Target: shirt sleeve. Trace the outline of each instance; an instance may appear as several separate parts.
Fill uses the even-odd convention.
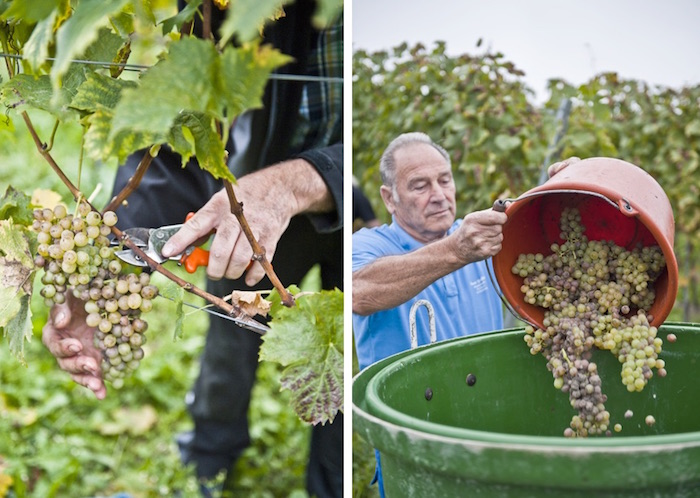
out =
[[[343,144],[339,143],[328,147],[314,149],[301,153],[297,157],[305,160],[314,166],[323,179],[330,191],[335,203],[335,210],[328,213],[313,214],[307,215],[317,231],[321,233],[328,232],[332,232],[343,228]]]

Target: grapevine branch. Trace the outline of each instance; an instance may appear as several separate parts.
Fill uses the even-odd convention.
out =
[[[133,176],[128,181],[124,187],[109,203],[104,209],[103,211],[115,210],[120,206],[123,201],[127,199],[130,194],[137,188],[150,165],[154,156],[150,149],[144,154]]]
[[[231,212],[237,219],[253,250],[253,260],[259,262],[263,267],[269,279],[282,298],[282,303],[286,306],[290,307],[294,305],[294,297],[286,290],[274,271],[273,267],[266,257],[264,248],[259,244],[245,218],[243,212],[243,204],[237,200],[233,187],[230,181],[224,179],[224,184],[229,200],[231,207]]]
[[[151,258],[119,229],[114,226],[110,229],[120,241],[146,262],[149,266],[180,286],[187,291],[202,298],[224,310],[228,314],[236,318],[245,318],[249,316],[236,304],[230,303],[219,297],[209,293],[176,275]],[[47,148],[38,135],[28,114],[24,111],[22,116],[39,152],[70,191],[76,201],[84,197],[80,191],[63,172],[49,152]]]

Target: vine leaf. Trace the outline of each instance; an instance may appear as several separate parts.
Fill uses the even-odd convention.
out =
[[[279,363],[286,368],[282,371],[281,386],[292,393],[292,407],[303,421],[313,424],[332,422],[338,412],[342,407],[344,393],[343,382],[343,293],[336,289],[301,296],[297,299],[294,309],[274,305],[271,312],[273,319],[270,324],[270,331],[263,336],[263,342],[260,352],[260,359]]]
[[[10,350],[22,363],[26,365],[24,358],[24,342],[31,340],[33,331],[31,318],[30,299],[30,295],[26,294],[14,294],[19,301],[19,310],[7,323],[4,327],[4,335],[8,337]],[[0,300],[0,310],[3,306],[3,302]],[[1,298],[5,297],[3,292],[0,297]]]
[[[85,71],[82,67],[74,66],[66,73],[62,87],[54,94],[49,75],[44,75],[37,77],[27,74],[19,74],[15,76],[0,87],[0,102],[9,107],[21,109],[28,107],[32,107],[46,111],[63,118],[67,111],[64,107],[66,103],[70,102],[77,89],[85,79]]]
[[[49,16],[54,9],[61,3],[61,0],[34,0],[30,2],[15,1],[10,3],[9,8],[2,14],[2,18],[7,20],[20,21],[31,23],[36,22]]]
[[[261,97],[270,74],[274,69],[292,61],[291,57],[283,54],[267,45],[260,46],[256,43],[249,43],[240,48],[227,47],[222,55],[220,76],[218,80],[217,91],[221,96],[225,104],[225,115],[230,116],[237,116],[247,109],[262,107]]]
[[[93,72],[87,74],[85,82],[79,86],[69,106],[82,111],[94,112],[101,107],[112,109],[116,106],[121,96],[121,92],[126,88],[132,88],[136,87],[136,83],[128,80],[116,79]]]
[[[162,21],[162,31],[164,35],[170,33],[174,27],[179,27],[186,22],[191,21],[194,16],[197,12],[198,7],[202,4],[202,0],[190,0],[184,8],[175,15]]]
[[[158,284],[159,288],[159,294],[164,297],[171,300],[175,303],[175,315],[174,340],[183,338],[184,307],[183,304],[184,302],[185,290],[181,287],[173,282],[167,281],[166,283]]]
[[[31,204],[31,200],[29,196],[9,186],[4,195],[0,200],[0,220],[6,220],[11,218],[16,222],[23,225],[31,225],[33,218]]]
[[[209,172],[216,178],[228,178],[230,173],[223,158],[225,157],[225,149],[216,129],[216,121],[212,116],[200,112],[195,113],[184,113],[178,116],[167,140],[172,146],[174,151],[181,155],[183,168],[186,165],[192,155],[196,155],[200,167]]]
[[[342,12],[343,0],[319,0],[317,3],[317,8],[313,18],[314,23],[317,28],[321,28],[330,25],[339,12]]]
[[[81,0],[76,6],[74,11],[70,18],[60,26],[56,34],[56,58],[50,73],[53,89],[59,88],[62,77],[67,71],[73,58],[82,54],[90,45],[93,41],[97,40],[100,29],[109,22],[109,16],[120,10],[127,0],[114,0],[107,2],[100,0]]]
[[[116,137],[110,138],[110,134],[113,111],[107,108],[99,108],[85,119],[89,126],[85,133],[84,144],[86,154],[96,160],[105,160],[111,157],[116,157],[120,164],[124,162],[127,156],[136,150],[147,147],[158,142],[160,138],[147,132],[139,133],[125,131],[119,133]]]
[[[252,40],[259,34],[266,21],[276,18],[280,8],[290,1],[270,0],[236,0],[234,9],[229,7],[226,18],[219,31],[220,39],[219,46],[224,46],[232,38],[236,36],[239,41],[244,42]]]
[[[188,37],[170,44],[168,55],[142,76],[138,87],[124,90],[121,101],[115,108],[111,133],[113,137],[122,130],[147,131],[164,136],[170,129],[178,115],[184,110],[205,112],[216,110],[216,97],[213,92],[216,52],[213,45],[204,40]],[[178,78],[173,78],[173,74],[178,74]]]
[[[48,56],[49,46],[53,38],[54,26],[58,13],[55,9],[49,16],[38,22],[24,48],[24,55],[32,69],[36,71],[46,60]]]
[[[0,220],[0,325],[9,341],[11,351],[24,363],[24,341],[31,339],[32,334],[31,311],[29,307],[35,266],[33,260],[29,241],[24,226],[16,224],[10,218]],[[0,204],[0,211],[5,217],[11,212],[18,213],[22,217],[21,211],[28,209],[29,204],[26,197],[8,188],[8,192]],[[7,201],[8,197],[15,199],[20,198],[19,202]]]

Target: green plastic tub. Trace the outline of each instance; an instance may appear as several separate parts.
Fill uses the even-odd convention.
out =
[[[667,377],[653,377],[642,392],[629,394],[620,379],[620,362],[606,350],[593,354],[600,370],[612,424],[622,423],[622,431],[609,436],[569,439],[562,435],[575,412],[569,405],[568,396],[553,387],[553,380],[542,355],[532,356],[523,340],[523,328],[470,336],[427,346],[395,355],[360,372],[353,381],[353,429],[381,452],[385,490],[388,497],[694,497],[700,494],[700,326],[694,324],[666,323],[658,333],[664,340],[664,350],[660,356],[666,361]],[[644,422],[649,414],[657,420],[651,427]],[[665,340],[670,332],[678,337],[674,344]],[[627,409],[634,415],[625,419]]]

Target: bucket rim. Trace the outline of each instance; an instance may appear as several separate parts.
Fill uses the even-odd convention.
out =
[[[617,434],[613,437],[600,436],[581,438],[568,438],[564,436],[539,436],[520,434],[502,433],[457,427],[430,422],[408,415],[389,406],[378,399],[371,400],[376,394],[370,390],[369,386],[379,373],[391,367],[398,368],[398,364],[421,354],[427,349],[435,351],[450,347],[457,342],[479,340],[494,334],[519,334],[524,332],[523,326],[509,329],[480,333],[444,341],[395,354],[372,365],[357,374],[353,379],[353,386],[364,376],[368,376],[362,398],[364,406],[368,402],[381,403],[383,412],[401,423],[395,423],[381,416],[371,413],[358,403],[353,388],[352,405],[353,418],[359,417],[374,425],[383,426],[392,433],[405,433],[411,437],[485,449],[490,448],[515,448],[532,452],[564,452],[569,453],[573,450],[579,454],[592,454],[613,451],[617,453],[656,452],[684,448],[700,447],[700,431],[638,436],[626,436]],[[663,326],[665,332],[674,331],[679,332],[685,327],[698,325],[693,323],[668,321]]]

